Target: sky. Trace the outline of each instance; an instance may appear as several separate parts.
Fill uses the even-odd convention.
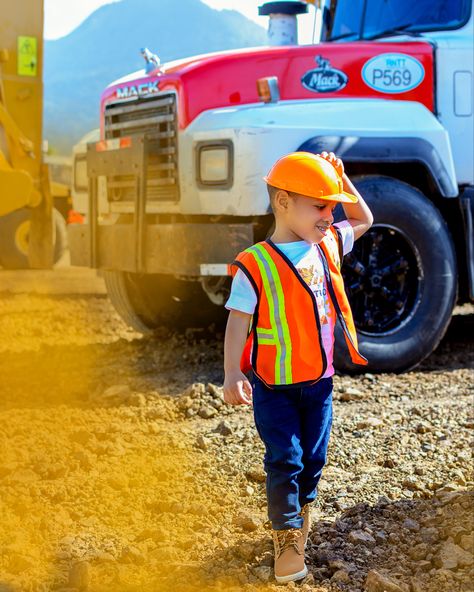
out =
[[[46,39],[55,39],[67,35],[100,6],[119,0],[44,0],[45,20],[44,33]],[[218,0],[201,0],[212,7],[219,10],[224,9],[230,9],[237,10],[266,29],[268,25],[268,17],[258,17],[258,6],[264,3],[264,0]],[[299,43],[304,44],[311,43],[314,20],[314,6],[309,6],[309,14],[298,16]]]

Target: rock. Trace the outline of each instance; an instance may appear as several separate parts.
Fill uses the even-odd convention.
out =
[[[416,427],[416,431],[417,433],[422,434],[432,431],[432,427],[429,424],[425,423],[419,423]]]
[[[188,387],[184,393],[184,396],[188,396],[194,398],[196,398],[200,396],[200,395],[204,395],[206,391],[205,385],[202,383],[194,383]]]
[[[413,578],[411,578],[410,585],[410,592],[424,592],[424,590],[421,583],[417,580]]]
[[[379,496],[376,503],[377,507],[382,508],[387,507],[391,503],[390,499],[383,495],[381,496]]]
[[[193,406],[194,402],[193,398],[189,396],[182,395],[177,402],[178,409],[185,410],[189,409]]]
[[[349,573],[345,570],[344,569],[340,569],[335,572],[334,573],[331,578],[331,581],[348,583],[349,581],[350,583],[350,577]]]
[[[202,450],[207,450],[208,446],[208,441],[203,435],[199,435],[196,439],[196,447]]]
[[[271,567],[265,566],[258,566],[252,569],[255,576],[261,581],[265,583],[269,582],[272,576],[273,569]]]
[[[343,570],[348,572],[353,571],[356,569],[354,565],[348,563],[341,559],[329,559],[328,561],[328,565],[330,569],[334,572],[339,570]]]
[[[406,488],[411,491],[422,491],[425,489],[423,483],[421,482],[413,476],[412,476],[405,478],[402,482],[402,486]]]
[[[246,471],[245,475],[249,480],[257,482],[262,483],[266,481],[266,475],[263,469],[264,468],[257,467],[253,467]]]
[[[154,408],[148,410],[146,413],[146,418],[151,420],[160,419],[165,419],[167,416],[167,410],[161,407],[152,407]]]
[[[232,435],[233,431],[231,426],[228,421],[223,420],[218,425],[215,430],[218,433],[224,436]]]
[[[210,406],[204,406],[206,407],[201,407],[198,412],[199,416],[205,419],[208,419],[213,417],[217,414],[217,410],[214,408]]]
[[[223,400],[219,399],[211,399],[209,402],[210,406],[211,406],[217,410],[219,410],[223,407],[224,403]]]
[[[139,565],[143,565],[145,562],[145,558],[139,549],[131,546],[124,547],[120,556],[119,561],[123,563],[133,563]]]
[[[361,530],[357,530],[350,532],[348,537],[350,542],[355,545],[362,545],[370,547],[374,547],[376,543],[375,539],[368,533]]]
[[[260,520],[255,516],[249,513],[245,512],[241,512],[238,516],[234,518],[234,523],[245,531],[251,532],[257,529],[260,525]]]
[[[461,535],[459,545],[466,551],[471,551],[471,554],[474,550],[474,533],[472,533],[468,535]]]
[[[348,387],[343,390],[340,396],[341,401],[360,400],[365,398],[365,394],[361,391],[357,389],[350,387]]]
[[[457,495],[457,490],[459,490],[459,485],[456,483],[451,482],[445,484],[441,487],[436,490],[436,496],[441,496],[446,493],[456,492]],[[451,497],[449,496],[446,497],[447,500],[450,500],[458,496],[456,495]]]
[[[440,569],[455,569],[458,567],[469,567],[474,563],[474,559],[471,553],[466,551],[451,541],[445,541],[442,545],[434,559],[433,564]]]
[[[364,590],[367,592],[408,592],[405,586],[402,587],[399,583],[375,570],[370,570],[367,575],[364,585]]]
[[[382,530],[377,530],[379,531],[375,531],[374,536],[375,539],[377,544],[380,545],[384,544],[387,540],[387,536],[385,532]]]
[[[72,564],[69,570],[68,581],[69,586],[76,589],[80,591],[84,591],[89,588],[90,580],[90,564],[86,561],[79,561]]]
[[[223,397],[223,387],[221,387],[211,383],[208,383],[207,386],[206,390],[214,397],[218,399],[222,399]]]
[[[393,544],[395,545],[399,543],[400,539],[397,533],[395,532],[390,532],[388,538],[389,543]]]
[[[383,426],[384,424],[383,420],[373,417],[369,417],[366,419],[361,421],[356,424],[356,429],[374,428],[378,428]]]
[[[420,525],[416,521],[409,518],[406,518],[402,524],[402,527],[409,530],[413,532],[418,532],[420,529]]]
[[[129,395],[130,396],[126,399],[126,403],[132,406],[139,407],[144,407],[146,404],[146,397],[141,393],[133,393]]]
[[[425,544],[420,543],[409,549],[408,554],[410,558],[414,561],[417,561],[424,560],[427,554],[427,548]]]
[[[255,549],[253,544],[249,542],[243,542],[236,548],[236,552],[237,552],[239,556],[247,562],[251,562],[255,557]]]

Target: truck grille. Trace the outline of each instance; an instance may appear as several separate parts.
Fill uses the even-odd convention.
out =
[[[121,102],[107,105],[105,109],[104,120],[105,139],[109,139],[132,135],[138,133],[145,133],[150,140],[150,148],[147,166],[147,200],[162,201],[177,201],[179,197],[177,157],[177,129],[176,96],[172,92],[151,98],[141,99],[128,103]],[[109,199],[113,201],[133,201],[135,192],[134,177],[130,175],[115,175],[107,179]]]

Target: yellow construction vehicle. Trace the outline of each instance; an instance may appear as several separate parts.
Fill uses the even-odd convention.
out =
[[[66,248],[66,233],[64,217],[53,206],[53,196],[48,167],[43,158],[42,138],[43,84],[43,3],[39,0],[18,0],[12,3],[5,0],[0,0],[0,226],[0,266],[8,268],[49,268],[60,258]],[[55,185],[59,198],[68,199],[64,186]]]

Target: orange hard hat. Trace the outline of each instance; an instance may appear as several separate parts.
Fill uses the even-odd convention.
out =
[[[346,203],[356,203],[359,199],[354,195],[343,191],[343,182],[333,165],[325,159],[312,153],[300,151],[288,154],[278,159],[264,179],[268,184],[280,189],[323,200],[334,201]]]

